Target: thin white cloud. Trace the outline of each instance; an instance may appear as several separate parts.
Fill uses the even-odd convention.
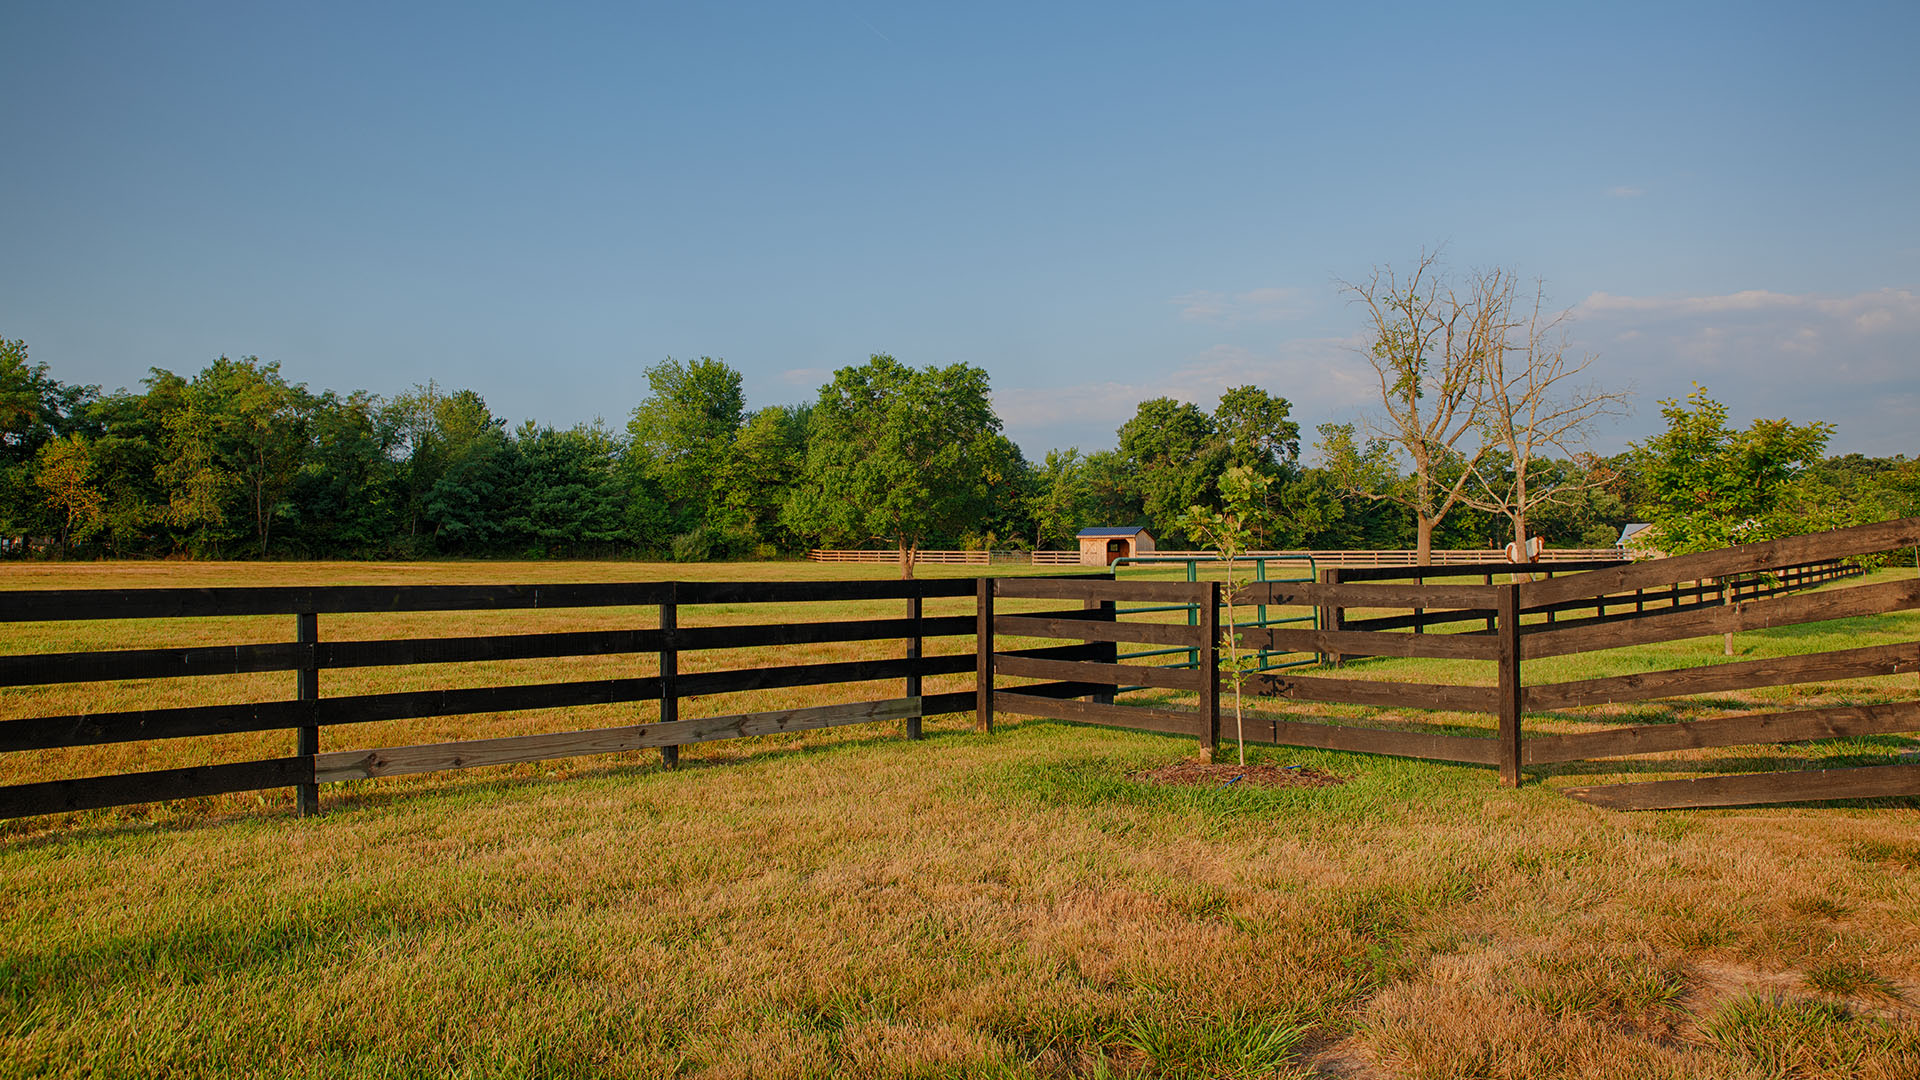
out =
[[[1185,321],[1231,323],[1283,321],[1300,317],[1310,311],[1311,303],[1305,290],[1286,287],[1265,287],[1232,294],[1203,290],[1186,293],[1173,298],[1170,302],[1179,307],[1179,317]]]
[[[782,371],[779,376],[782,382],[791,386],[819,386],[831,380],[831,373],[826,368],[798,368]]]
[[[1655,400],[1684,396],[1696,380],[1729,406],[1734,421],[1741,425],[1759,416],[1832,421],[1838,426],[1832,450],[1916,454],[1920,441],[1910,421],[1912,405],[1920,393],[1920,294],[1908,289],[1888,287],[1843,296],[1748,290],[1725,294],[1642,297],[1595,292],[1575,307],[1574,345],[1599,356],[1591,374],[1614,386],[1630,382],[1640,387],[1639,431],[1622,433],[1627,438],[1639,438],[1660,422]]]
[[[1609,198],[1624,199],[1640,198],[1646,194],[1646,189],[1632,186],[1616,186],[1607,189],[1606,194]]]

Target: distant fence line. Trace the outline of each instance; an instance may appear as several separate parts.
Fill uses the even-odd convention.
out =
[[[1376,567],[1405,567],[1419,565],[1416,550],[1378,550],[1292,549],[1249,552],[1247,558],[1312,560],[1319,567],[1361,568]],[[921,550],[913,552],[913,563],[973,565],[1019,564],[1042,566],[1080,565],[1081,557],[1078,551],[995,551]],[[1504,550],[1490,549],[1436,550],[1430,552],[1430,565],[1455,566],[1509,565]],[[809,559],[816,562],[896,564],[901,556],[897,549],[876,550],[810,550]],[[1579,562],[1625,559],[1623,548],[1615,547],[1550,549],[1542,553],[1538,562]],[[1142,553],[1147,558],[1218,560],[1217,551],[1155,551]]]

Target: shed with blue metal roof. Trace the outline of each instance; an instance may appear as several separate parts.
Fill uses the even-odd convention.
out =
[[[1099,566],[1111,566],[1116,559],[1150,553],[1155,550],[1154,540],[1145,527],[1093,527],[1081,530],[1077,535],[1082,565]]]

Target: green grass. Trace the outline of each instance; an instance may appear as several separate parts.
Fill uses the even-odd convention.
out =
[[[1325,789],[1173,788],[1135,783],[1130,773],[1189,755],[1191,740],[1010,717],[989,737],[958,716],[933,719],[921,744],[885,724],[690,748],[676,773],[635,754],[328,786],[321,818],[295,819],[283,791],[21,821],[0,826],[0,1075],[466,1077],[1164,1077],[1349,1075],[1399,1077],[1910,1077],[1920,1072],[1920,811],[1909,801],[1623,816],[1560,797],[1559,785],[1827,760],[1883,760],[1914,743],[1904,738],[1727,750],[1536,771],[1520,790],[1499,788],[1490,769],[1254,746],[1252,760],[1327,768],[1346,781]],[[290,580],[479,580],[811,575],[820,567],[432,566],[10,567],[6,586],[100,584],[123,572],[152,584]],[[8,651],[68,648],[76,641],[284,637],[283,620],[10,626]],[[338,735],[361,746],[620,722],[621,710],[396,723]],[[289,679],[273,677],[0,695],[6,715],[38,715],[91,699],[181,701],[210,689],[286,697]],[[1894,700],[1915,692],[1909,675],[1667,708],[1674,717],[1802,701]],[[1913,622],[1893,619],[1808,637],[1756,633],[1735,639],[1752,657],[1916,637]],[[9,776],[172,762],[130,748],[0,763]],[[1681,664],[1719,649],[1718,638],[1582,661],[1593,674]],[[540,680],[637,664],[610,658],[569,667],[477,666],[460,678]],[[445,672],[328,673],[325,693],[419,685]],[[647,613],[517,614],[512,630],[619,624]],[[472,621],[367,620],[354,633],[465,633]],[[1430,678],[1440,662],[1362,661],[1353,677]],[[1365,721],[1474,727],[1473,718],[1375,710]],[[816,605],[803,618],[896,614],[890,605]],[[1544,726],[1619,722],[1603,715],[1537,720]],[[238,739],[212,751],[233,756],[256,748]],[[719,666],[781,661],[772,651]],[[703,714],[750,702],[699,702]]]

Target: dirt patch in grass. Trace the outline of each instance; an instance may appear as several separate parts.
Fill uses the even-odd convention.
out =
[[[1193,760],[1187,760],[1132,774],[1131,779],[1148,784],[1197,786],[1322,787],[1338,785],[1345,782],[1344,778],[1314,767],[1297,765],[1252,764],[1243,766],[1219,763],[1209,764]]]

